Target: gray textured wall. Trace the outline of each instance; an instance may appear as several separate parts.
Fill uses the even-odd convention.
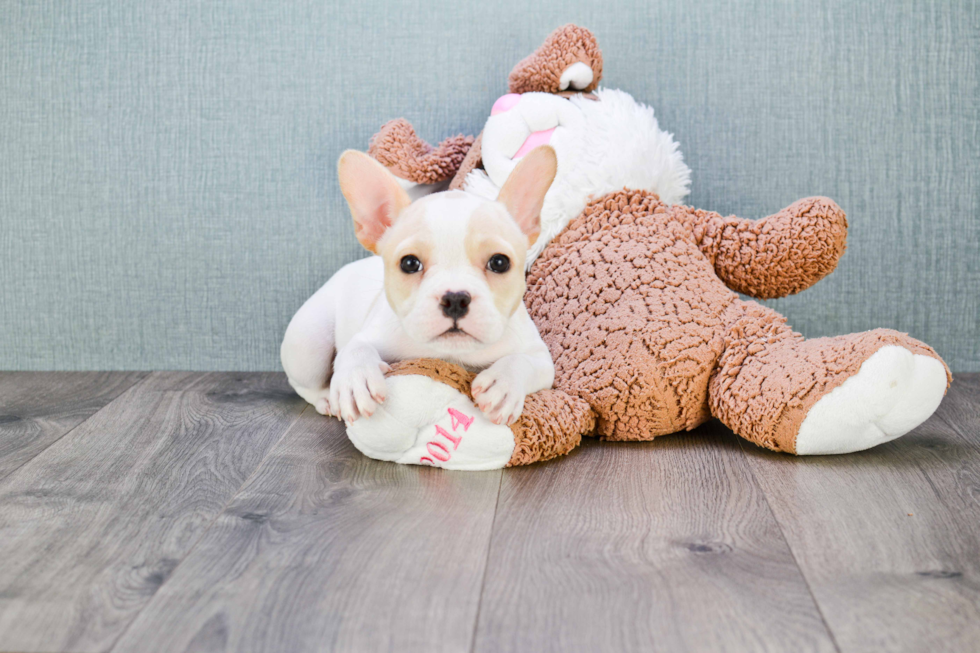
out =
[[[360,147],[385,120],[404,115],[430,140],[479,129],[494,99],[505,90],[507,72],[555,27],[571,20],[594,29],[605,55],[605,86],[624,88],[655,107],[663,127],[675,133],[694,173],[692,205],[757,218],[811,193],[833,196],[851,217],[850,246],[836,274],[801,295],[774,303],[804,335],[815,336],[889,326],[933,343],[955,370],[980,370],[980,3],[878,0],[793,3],[668,0],[598,3],[578,0],[421,3],[396,10],[377,0],[333,4],[319,0],[178,1],[0,0],[0,368],[118,368],[277,369],[279,338],[294,309],[339,266],[361,255],[334,178],[334,161],[343,148]]]

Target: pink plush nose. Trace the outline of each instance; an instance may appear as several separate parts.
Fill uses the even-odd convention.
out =
[[[511,158],[516,161],[524,156],[536,147],[542,145],[549,144],[555,128],[533,132],[527,137],[525,141],[515,154]],[[515,107],[521,98],[520,94],[511,93],[502,96],[496,100],[491,110],[491,116],[493,116],[509,111]]]
[[[538,146],[549,144],[555,128],[531,133],[524,143],[515,154],[512,158],[515,160],[522,157]]]
[[[519,101],[521,96],[518,94],[511,93],[502,96],[496,100],[491,110],[491,116],[506,112],[512,109]]]

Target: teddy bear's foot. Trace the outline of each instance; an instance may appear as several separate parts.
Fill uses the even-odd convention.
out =
[[[711,412],[740,436],[768,449],[801,455],[845,453],[863,450],[899,437],[922,423],[936,410],[952,377],[936,351],[903,333],[886,329],[808,340],[788,329],[783,318],[766,307],[745,303],[745,320],[735,324],[731,332],[731,340],[708,387]]]
[[[457,366],[440,360],[422,359],[395,363],[386,377],[387,399],[370,418],[359,418],[348,426],[347,434],[356,447],[368,457],[406,464],[419,464],[457,470],[484,470],[534,463],[568,453],[580,443],[582,435],[592,432],[596,423],[594,413],[585,401],[556,390],[543,390],[527,396],[521,417],[511,426],[493,424],[473,403],[470,385],[475,375]]]
[[[514,434],[508,426],[492,424],[473,404],[472,400],[458,388],[422,373],[395,374],[387,376],[387,398],[371,417],[362,417],[348,425],[347,434],[356,448],[371,458],[407,464],[420,464],[456,470],[482,470],[503,468],[510,461],[515,447]]]
[[[522,415],[511,428],[514,434],[515,448],[508,466],[524,465],[546,460],[568,453],[580,444],[582,436],[593,433],[596,423],[595,413],[584,400],[556,390],[542,390],[527,397]]]
[[[816,402],[806,414],[796,439],[796,454],[802,455],[840,454],[864,450],[900,437],[924,422],[938,408],[947,387],[946,369],[941,361],[928,355],[916,354],[899,345],[889,345],[881,348],[862,364],[859,371]]]

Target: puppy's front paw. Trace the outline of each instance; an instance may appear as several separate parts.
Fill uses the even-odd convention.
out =
[[[331,380],[330,389],[330,407],[331,413],[350,423],[362,416],[369,418],[386,399],[386,384],[383,372],[390,368],[384,363],[370,364],[357,365],[345,370],[337,370]]]
[[[472,383],[472,395],[480,410],[495,424],[513,424],[522,414],[526,392],[523,383],[506,373],[491,367],[479,374]]]

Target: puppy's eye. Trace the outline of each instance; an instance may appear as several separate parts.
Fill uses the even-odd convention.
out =
[[[510,268],[510,260],[506,255],[500,254],[495,254],[489,258],[487,265],[487,269],[495,273],[501,274],[507,272]]]
[[[419,258],[413,255],[405,255],[400,262],[400,267],[401,271],[407,274],[413,274],[422,271],[422,263]]]

